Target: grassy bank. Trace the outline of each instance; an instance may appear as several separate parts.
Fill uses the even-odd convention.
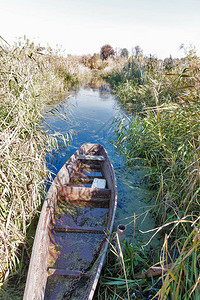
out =
[[[199,299],[200,295],[199,285],[200,281],[200,236],[199,232],[200,226],[199,212],[200,208],[200,102],[200,90],[200,59],[191,51],[186,58],[181,60],[168,59],[163,62],[152,58],[145,58],[141,57],[137,59],[130,58],[123,66],[106,75],[107,79],[112,85],[114,93],[127,113],[127,117],[120,117],[116,120],[115,129],[117,138],[116,145],[126,158],[128,163],[132,165],[140,163],[145,166],[147,171],[146,178],[149,187],[155,191],[154,207],[152,213],[156,219],[158,227],[152,234],[163,232],[164,242],[160,256],[159,266],[171,264],[169,268],[160,275],[161,285],[157,292],[156,299]],[[120,295],[120,289],[117,290]]]
[[[22,254],[26,251],[26,255],[30,256],[29,247],[33,241],[33,237],[29,236],[29,244],[26,238],[29,227],[40,206],[45,179],[48,172],[45,160],[46,153],[57,146],[56,138],[46,134],[42,125],[42,114],[45,108],[46,104],[54,103],[65,99],[69,89],[76,85],[80,84],[85,77],[90,76],[90,72],[75,59],[71,57],[65,58],[62,57],[51,49],[46,49],[36,46],[26,39],[21,43],[14,47],[7,45],[5,41],[1,40],[0,55],[0,172],[0,282],[2,283],[13,274],[20,269],[21,265]]]

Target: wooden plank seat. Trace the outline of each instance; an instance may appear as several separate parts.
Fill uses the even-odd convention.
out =
[[[98,178],[104,178],[102,173],[100,172],[91,172],[83,171],[82,175],[83,173],[83,176],[87,176],[89,178],[93,178],[91,179]]]
[[[77,176],[73,176],[68,184],[68,185],[72,184],[81,183],[91,183],[92,185],[93,179],[94,178],[90,178],[86,176],[85,177],[83,176],[84,177]]]
[[[85,199],[87,200],[79,199],[68,199],[64,198],[64,201],[71,203],[69,204],[76,207],[85,207],[90,208],[88,207],[97,208],[109,208],[109,202],[110,200],[105,198],[101,198],[97,199],[98,198],[90,199]]]
[[[85,171],[83,170],[87,171],[91,171],[100,170],[101,168],[100,163],[99,165],[97,161],[97,164],[93,164],[93,163],[88,164],[85,162],[84,164],[82,161],[82,165],[80,169],[80,170]]]
[[[73,175],[70,180],[70,181],[74,178],[88,178],[97,177],[101,177],[102,179],[103,175],[102,172],[101,172],[97,170],[91,171],[81,170],[83,171],[75,172]]]
[[[78,155],[78,159],[81,160],[90,160],[94,161],[92,160],[97,161],[105,161],[105,157],[103,156],[101,156],[97,155],[99,156],[95,155]]]
[[[106,199],[110,198],[111,192],[111,190],[109,189],[88,188],[87,187],[67,186],[62,186],[58,187],[58,199],[63,199],[67,201],[80,200],[80,201],[83,200],[85,201],[90,200],[96,198],[106,198]]]
[[[48,272],[47,270],[48,276],[57,276],[69,278],[76,278],[84,276],[84,277],[88,277],[89,275],[90,274],[86,273],[76,270],[57,269],[53,268],[48,268]]]
[[[83,233],[97,233],[102,234],[106,231],[105,230],[104,228],[91,227],[75,226],[70,226],[61,224],[57,224],[52,227],[52,230],[59,232],[66,232]]]
[[[104,178],[102,174],[103,173],[97,172],[87,172],[85,171],[80,174],[75,173],[71,178],[69,184],[68,182],[68,186],[70,183],[81,182],[83,183],[92,182],[94,179],[95,178],[103,179]]]

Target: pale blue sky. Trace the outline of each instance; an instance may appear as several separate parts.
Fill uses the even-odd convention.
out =
[[[102,45],[109,43],[114,49],[126,47],[129,51],[137,45],[141,47],[146,55],[152,54],[160,58],[168,57],[170,54],[174,57],[181,56],[182,52],[178,49],[183,42],[188,48],[192,43],[200,53],[200,0],[94,0],[0,0],[0,10],[1,14],[0,23],[0,35],[10,43],[12,44],[14,40],[25,35],[30,39],[40,43],[45,46],[48,44],[53,47],[57,45],[61,46],[66,49],[66,53],[77,54],[85,54],[99,52]]]

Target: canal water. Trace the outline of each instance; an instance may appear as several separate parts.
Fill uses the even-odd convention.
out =
[[[52,157],[48,157],[48,162],[52,164],[50,169],[56,174],[69,157],[85,142],[100,143],[105,147],[116,172],[118,191],[118,204],[114,228],[115,231],[118,224],[122,224],[127,225],[126,236],[130,241],[135,238],[144,244],[150,239],[151,233],[141,233],[147,231],[155,227],[154,221],[149,212],[150,207],[148,203],[152,196],[151,192],[147,188],[143,180],[144,172],[140,167],[128,168],[123,158],[119,154],[117,150],[110,141],[114,138],[114,133],[112,127],[112,123],[115,117],[122,112],[117,102],[111,94],[107,84],[102,84],[99,88],[93,87],[83,88],[61,104],[47,107],[45,115],[45,121],[48,126],[49,134],[60,133],[64,135],[71,133],[72,137],[67,148],[64,147],[64,143],[61,142],[59,151],[53,153]],[[158,248],[160,244],[159,239],[153,239],[153,247]]]

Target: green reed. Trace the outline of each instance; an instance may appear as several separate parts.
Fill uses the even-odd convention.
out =
[[[144,272],[149,269],[150,265],[148,263],[149,259],[145,251],[138,242],[135,241],[131,243],[127,240],[121,241],[120,240],[117,233],[115,237],[110,243],[110,247],[109,251],[108,260],[104,268],[100,278],[99,288],[98,289],[96,295],[98,299],[140,299],[141,296],[148,293],[153,281],[148,279],[143,276]],[[146,291],[143,293],[141,290],[141,286],[145,287]],[[140,273],[140,278],[137,278],[138,273]]]

